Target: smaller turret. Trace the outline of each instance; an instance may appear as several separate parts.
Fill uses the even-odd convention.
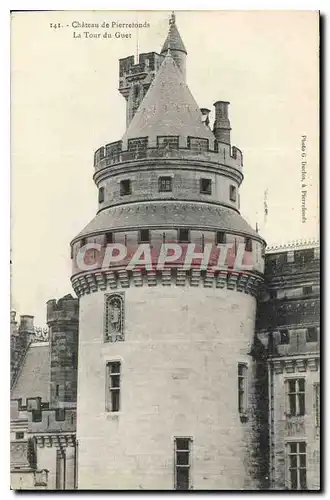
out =
[[[175,62],[179,68],[184,78],[184,82],[186,79],[186,60],[187,52],[180,35],[176,24],[175,15],[173,11],[169,21],[169,32],[161,51],[161,55],[165,56],[169,50]]]
[[[218,141],[229,145],[231,144],[230,137],[231,125],[228,116],[228,107],[230,103],[226,101],[218,101],[214,103],[215,111],[215,120],[213,130],[213,132],[217,140]]]

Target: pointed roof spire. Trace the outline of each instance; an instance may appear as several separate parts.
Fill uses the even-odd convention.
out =
[[[186,139],[189,136],[209,139],[211,145],[215,139],[211,130],[202,123],[202,118],[200,109],[184,80],[182,73],[174,61],[171,53],[167,53],[162,64],[155,77],[146,95],[140,105],[123,138],[124,143],[128,139],[149,136],[149,144],[157,144],[157,136],[171,136],[176,135]]]
[[[176,25],[176,20],[175,15],[173,10],[169,20],[169,30],[168,35],[164,43],[161,53],[162,54],[166,53],[169,50],[174,50],[183,52],[187,55],[187,52],[180,35],[178,29]]]

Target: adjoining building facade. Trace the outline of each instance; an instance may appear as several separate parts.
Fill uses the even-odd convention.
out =
[[[277,489],[319,489],[319,260],[317,242],[285,249],[266,249],[266,243],[239,213],[239,188],[243,179],[243,155],[237,147],[231,145],[228,101],[215,101],[215,123],[210,127],[209,110],[198,106],[185,82],[186,50],[172,14],[168,35],[160,53],[140,54],[137,64],[132,56],[119,60],[119,89],[127,103],[127,129],[121,140],[99,147],[94,156],[94,180],[98,190],[99,207],[96,216],[71,242],[72,285],[78,299],[68,296],[47,302],[48,339],[36,342],[32,317],[21,317],[20,329],[12,317],[12,489],[240,490]],[[160,270],[155,263],[163,244],[178,245],[187,253],[192,242],[195,246],[188,270],[181,261],[167,263]],[[209,246],[229,245],[228,267],[200,266],[195,257]],[[127,267],[128,260],[140,244],[151,246],[151,266]],[[110,246],[121,244],[128,250],[126,257],[102,267]],[[234,268],[238,248],[243,245],[248,270]],[[89,244],[88,269],[81,270],[78,257]]]

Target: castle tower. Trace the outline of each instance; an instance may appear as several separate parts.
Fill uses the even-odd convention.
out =
[[[79,304],[77,299],[68,294],[57,301],[54,299],[47,301],[47,323],[49,327],[50,351],[50,404],[51,408],[63,408],[75,406],[77,395],[77,376],[78,354],[78,334]]]
[[[122,139],[97,150],[94,157],[94,179],[98,189],[99,207],[96,216],[71,242],[73,262],[72,285],[79,298],[79,355],[77,413],[77,438],[79,443],[78,484],[79,489],[202,489],[251,489],[259,487],[257,455],[254,451],[255,367],[253,352],[257,289],[263,278],[265,241],[240,216],[238,191],[243,178],[242,151],[215,136],[205,121],[206,112],[202,112],[189,90],[171,45],[144,98],[132,118]],[[221,264],[212,252],[208,261],[189,253],[193,243],[195,255],[211,248],[229,248],[227,259]],[[158,264],[165,243],[181,250],[169,256],[163,267]],[[234,262],[243,244],[244,262],[250,269],[239,269]],[[139,265],[131,265],[142,243],[146,253],[140,254]],[[168,39],[178,31],[172,22]],[[142,261],[150,249],[150,261]]]

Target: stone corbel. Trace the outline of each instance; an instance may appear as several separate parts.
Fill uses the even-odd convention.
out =
[[[284,361],[285,371],[288,373],[293,373],[295,370],[294,361],[292,360],[286,360]]]

